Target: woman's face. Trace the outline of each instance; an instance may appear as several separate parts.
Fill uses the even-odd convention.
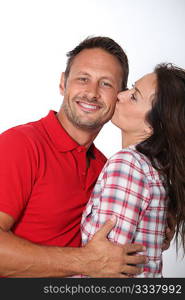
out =
[[[132,133],[140,135],[146,134],[151,136],[152,129],[149,125],[146,120],[146,115],[150,110],[152,105],[152,101],[156,90],[157,81],[155,73],[151,73],[146,75],[140,79],[136,82],[132,89],[122,92],[118,93],[118,99],[113,117],[112,118],[112,122],[118,127],[127,133]]]

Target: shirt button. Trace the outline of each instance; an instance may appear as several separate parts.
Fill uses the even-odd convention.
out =
[[[86,172],[82,172],[82,175],[85,176],[86,174]]]
[[[78,147],[77,150],[79,153],[85,151],[84,147]]]

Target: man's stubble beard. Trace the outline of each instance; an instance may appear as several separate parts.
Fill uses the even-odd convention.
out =
[[[64,100],[63,107],[64,111],[66,116],[71,123],[76,127],[86,131],[89,130],[96,130],[101,129],[101,128],[105,123],[109,121],[109,119],[102,122],[102,120],[100,117],[98,120],[86,121],[82,122],[84,121],[74,113],[70,107],[68,101],[67,104]]]

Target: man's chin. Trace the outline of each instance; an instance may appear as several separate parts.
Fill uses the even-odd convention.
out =
[[[85,123],[79,122],[73,122],[73,125],[76,127],[85,131],[96,130],[100,130],[103,125],[99,123],[83,122]]]

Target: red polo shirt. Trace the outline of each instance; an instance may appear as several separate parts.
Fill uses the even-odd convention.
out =
[[[76,143],[65,131],[56,117],[55,112],[51,111],[46,117],[38,121],[15,127],[8,130],[0,135],[0,211],[4,212],[12,216],[15,220],[15,224],[12,231],[17,235],[33,242],[46,245],[67,246],[79,247],[81,243],[80,230],[80,223],[83,210],[90,196],[92,190],[99,174],[106,160],[102,153],[92,145],[88,151],[90,162],[89,168],[86,171],[86,148]]]

